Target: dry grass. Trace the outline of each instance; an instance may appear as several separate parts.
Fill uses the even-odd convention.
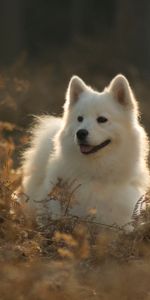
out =
[[[21,57],[15,65],[0,74],[0,112],[1,120],[10,120],[15,123],[0,122],[0,300],[61,300],[78,300],[83,299],[94,300],[150,300],[150,287],[149,283],[150,269],[150,220],[149,197],[146,199],[147,209],[135,223],[133,232],[127,233],[124,228],[112,227],[94,222],[94,212],[86,220],[68,215],[69,209],[72,198],[68,191],[68,187],[59,182],[50,196],[62,202],[63,212],[59,219],[54,221],[50,216],[45,215],[36,217],[24,213],[24,205],[19,205],[12,196],[14,192],[20,184],[22,176],[15,170],[20,151],[27,142],[29,137],[24,134],[24,130],[14,124],[27,124],[26,115],[31,113],[56,112],[63,102],[66,86],[70,76],[74,73],[89,79],[89,83],[94,84],[100,89],[106,85],[114,73],[120,72],[115,61],[105,71],[109,76],[98,73],[102,66],[97,66],[97,57],[101,57],[101,61],[106,61],[106,54],[100,44],[93,51],[90,44],[79,41],[71,48],[64,49],[61,54],[56,53],[49,62],[38,66],[26,66],[26,54]],[[128,66],[123,68],[133,81],[138,94],[149,98],[149,81],[142,79],[136,69]],[[145,111],[145,121],[149,127],[149,115],[148,102],[144,101],[142,106]],[[39,223],[39,217],[45,221]]]
[[[150,269],[150,211],[148,205],[145,212],[135,224],[133,232],[127,233],[123,228],[111,227],[95,223],[92,218],[87,220],[67,215],[65,208],[65,213],[57,220],[46,219],[46,224],[41,227],[34,216],[28,216],[24,214],[24,208],[13,199],[12,194],[20,183],[20,176],[14,169],[14,152],[18,146],[26,140],[23,136],[21,129],[8,123],[0,123],[0,139],[1,137],[0,150],[1,167],[0,178],[0,299],[5,300],[45,300],[49,299],[56,300],[60,299],[65,300],[89,299],[116,300],[124,299],[126,300],[135,299],[150,300],[150,287],[149,283]],[[53,192],[53,196],[57,197],[57,199],[70,201],[67,191],[65,186],[60,184]],[[19,132],[16,139],[13,131]]]

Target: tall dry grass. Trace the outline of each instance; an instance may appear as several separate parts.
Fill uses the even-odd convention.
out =
[[[54,221],[50,217],[46,219],[46,223],[41,226],[34,215],[30,216],[24,213],[24,207],[17,202],[12,195],[20,184],[21,176],[14,168],[15,152],[18,148],[20,149],[26,141],[27,137],[24,137],[22,129],[8,123],[0,123],[0,160],[1,164],[0,175],[0,299],[5,300],[45,300],[49,299],[56,300],[71,300],[83,299],[90,300],[94,299],[99,300],[128,300],[132,299],[146,300],[150,300],[150,286],[149,282],[150,274],[150,213],[148,204],[146,210],[135,224],[133,232],[127,233],[123,228],[104,226],[105,225],[95,223],[93,219],[84,219],[78,218],[64,214],[59,219]],[[64,186],[57,186],[54,192],[57,198],[69,197]]]

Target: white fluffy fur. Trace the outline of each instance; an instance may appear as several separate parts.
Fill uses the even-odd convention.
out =
[[[141,196],[147,191],[149,184],[149,173],[147,165],[148,147],[148,140],[145,131],[139,122],[138,117],[138,109],[137,102],[133,95],[132,91],[126,78],[122,75],[117,75],[108,86],[101,94],[89,87],[77,76],[73,76],[69,84],[66,96],[66,102],[64,106],[64,114],[62,119],[53,117],[44,117],[38,118],[38,124],[33,131],[32,141],[29,149],[25,152],[22,166],[23,170],[23,188],[25,193],[29,196],[31,205],[36,207],[34,200],[38,201],[44,199],[56,184],[59,178],[68,183],[73,182],[74,194],[76,201],[70,211],[71,215],[86,216],[92,208],[96,208],[96,217],[98,221],[103,223],[123,225],[131,221],[131,217],[136,203]],[[81,153],[76,136],[76,132],[80,129],[85,129],[89,131],[88,140],[88,144],[95,146],[107,139],[111,139],[111,143],[95,153],[87,155]],[[98,123],[96,119],[100,116],[104,116],[109,120],[105,123]],[[57,200],[50,209],[55,212],[59,212]],[[83,123],[77,120],[78,115],[84,117]]]

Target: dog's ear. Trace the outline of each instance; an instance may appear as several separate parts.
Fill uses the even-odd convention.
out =
[[[69,104],[72,105],[77,102],[80,96],[87,88],[87,87],[83,80],[81,79],[77,76],[73,76],[70,81],[69,84],[66,95],[66,99]]]
[[[123,75],[119,74],[112,80],[108,88],[109,91],[118,102],[119,103],[126,108],[131,109],[136,109],[137,107],[137,103],[135,99],[132,91],[128,81]]]

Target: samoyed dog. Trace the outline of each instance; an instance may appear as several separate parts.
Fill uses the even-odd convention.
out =
[[[48,116],[37,118],[37,124],[32,131],[32,138],[30,146],[23,156],[22,168],[23,172],[23,191],[29,198],[29,205],[37,210],[38,202],[41,210],[42,200],[47,199],[49,194],[57,184],[59,180],[68,183],[73,192],[73,199],[69,209],[69,213],[76,216],[86,217],[89,216],[91,211],[95,213],[96,221],[109,225],[116,224],[120,226],[124,225],[132,220],[134,208],[139,199],[147,192],[149,185],[149,172],[147,164],[148,152],[149,147],[148,140],[145,130],[139,122],[139,114],[138,105],[127,79],[122,75],[117,75],[111,82],[102,92],[98,92],[85,84],[83,80],[76,76],[71,77],[67,91],[63,117],[59,118]],[[58,204],[56,199],[49,199],[49,207],[50,213],[59,215],[62,211],[61,203]]]

